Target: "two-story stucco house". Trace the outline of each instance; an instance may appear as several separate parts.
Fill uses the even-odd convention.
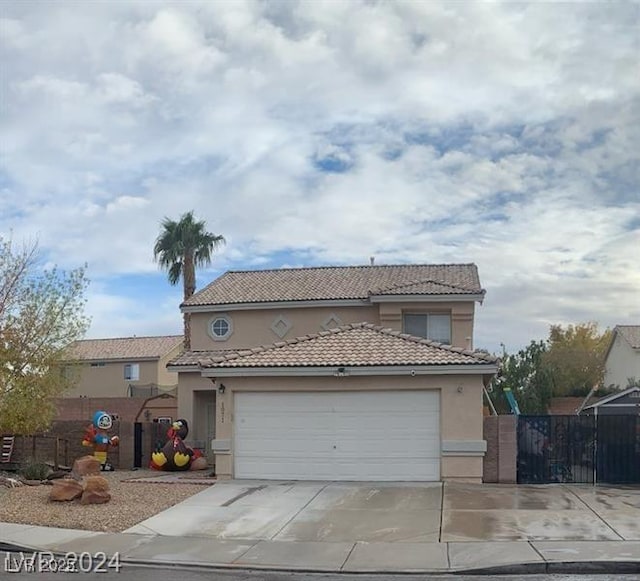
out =
[[[634,379],[640,382],[640,325],[617,325],[613,330],[611,342],[605,358],[605,370],[604,385],[608,386],[612,385],[617,386],[621,389],[627,388],[629,379]]]
[[[405,265],[305,268],[225,273],[183,304],[182,311],[191,313],[192,349],[170,362],[169,369],[179,373],[178,414],[191,422],[193,440],[211,440],[219,478],[362,480],[400,480],[481,479],[484,452],[482,403],[483,387],[497,370],[496,358],[473,350],[474,305],[484,299],[475,264]]]
[[[166,368],[168,362],[180,354],[183,348],[183,336],[157,336],[80,340],[70,346],[70,358],[76,363],[74,367],[79,375],[76,385],[64,393],[66,398],[81,397],[97,398],[114,397],[149,396],[158,391],[163,392],[174,390],[177,386],[177,374]]]

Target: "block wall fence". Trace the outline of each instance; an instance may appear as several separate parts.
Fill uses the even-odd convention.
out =
[[[487,443],[487,451],[484,458],[483,467],[483,483],[517,483],[517,417],[512,414],[484,417],[483,435]]]

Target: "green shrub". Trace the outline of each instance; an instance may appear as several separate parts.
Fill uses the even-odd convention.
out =
[[[23,464],[19,470],[19,474],[28,480],[42,480],[46,479],[50,472],[50,468],[44,463],[31,460]]]

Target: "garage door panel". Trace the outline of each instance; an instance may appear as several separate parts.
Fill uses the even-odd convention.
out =
[[[380,392],[328,392],[236,393],[235,398],[234,449],[236,478],[362,480],[439,480],[440,447],[439,424],[439,392],[384,391]]]
[[[342,475],[341,480],[378,481],[435,481],[439,480],[439,469],[428,463],[422,463],[414,465],[409,465],[399,459],[383,464],[379,462],[362,462],[357,464],[346,459],[338,462],[339,473]]]
[[[261,414],[262,409],[276,410],[280,409],[287,412],[306,413],[310,413],[326,411],[329,412],[333,411],[333,404],[331,400],[324,397],[328,394],[319,392],[299,394],[305,396],[300,398],[292,397],[292,392],[282,392],[278,393],[270,392],[260,393],[254,392],[249,394],[236,394],[235,409],[238,414],[251,413]]]
[[[300,461],[294,458],[288,459],[278,459],[262,458],[257,456],[252,458],[248,456],[246,465],[243,469],[243,475],[237,477],[242,478],[257,479],[290,480],[330,480],[334,479],[335,468],[333,459],[329,458],[325,459],[319,458],[315,460],[312,466],[308,467],[302,467]]]

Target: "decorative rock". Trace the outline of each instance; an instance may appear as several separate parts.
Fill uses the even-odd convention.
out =
[[[100,475],[91,475],[83,478],[82,484],[85,490],[96,491],[108,491],[110,487],[108,480],[104,477]]]
[[[23,482],[21,480],[11,477],[0,476],[0,485],[7,486],[5,487],[11,488],[18,487],[23,485]]]
[[[106,491],[93,491],[85,490],[82,494],[81,501],[80,501],[82,505],[95,504],[102,504],[110,501],[111,497],[110,493]]]
[[[66,470],[58,470],[53,472],[47,476],[47,480],[53,480],[62,478],[67,477],[69,476],[69,472],[68,469]]]
[[[207,468],[208,467],[206,458],[202,457],[199,457],[192,461],[191,465],[190,466],[190,470],[203,470]]]
[[[74,477],[79,478],[91,474],[96,474],[100,472],[101,466],[100,461],[92,455],[86,455],[75,460],[73,466],[72,473]]]
[[[49,495],[49,500],[54,501],[70,501],[81,496],[83,492],[83,486],[77,481],[70,478],[66,478],[53,481],[53,487]]]
[[[108,502],[111,498],[108,481],[103,476],[87,476],[84,480],[84,492],[82,493],[81,504],[100,504]]]

